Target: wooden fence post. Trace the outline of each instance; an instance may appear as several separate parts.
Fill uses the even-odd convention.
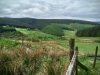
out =
[[[69,43],[70,49],[70,56],[69,60],[71,61],[72,58],[74,53],[74,47],[75,39],[70,39]]]
[[[78,69],[77,65],[78,67],[77,61],[78,63],[78,47],[76,45],[75,50],[77,52],[76,61],[76,75],[78,75]]]
[[[66,73],[66,75],[78,75],[78,67],[76,66],[79,66],[86,71],[90,70],[89,69],[81,63],[78,61],[78,47],[75,47],[75,51],[76,50],[74,53],[74,46],[75,40],[74,39],[70,39],[69,43],[70,49],[70,57],[69,61],[70,59],[70,64]]]
[[[96,46],[95,55],[93,65],[93,69],[95,67],[96,61],[97,54],[98,50],[98,46]]]

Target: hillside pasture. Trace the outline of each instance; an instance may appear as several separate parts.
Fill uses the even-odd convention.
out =
[[[56,36],[44,33],[38,30],[31,30],[20,28],[16,28],[16,30],[28,36],[28,37],[32,37],[42,40],[48,40],[53,39],[57,39],[57,37]]]

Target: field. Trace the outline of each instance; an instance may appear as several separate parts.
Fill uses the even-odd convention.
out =
[[[34,41],[36,42],[29,40],[25,40],[23,41],[24,45],[23,46],[21,40],[16,40],[6,39],[0,38],[0,75],[45,75],[64,75],[67,70],[68,64],[69,66],[69,60],[68,62],[69,56],[68,57],[69,51],[69,42],[70,38],[75,38],[75,46],[78,46],[79,50],[79,58],[78,56],[79,61],[85,65],[89,70],[90,71],[86,72],[79,67],[78,71],[79,75],[99,75],[100,73],[100,68],[99,63],[100,65],[100,59],[97,59],[96,66],[97,67],[93,68],[92,65],[94,58],[92,57],[87,57],[87,55],[93,55],[95,54],[95,50],[96,46],[100,47],[100,37],[76,37],[75,35],[75,31],[64,30],[64,32],[65,36],[61,37],[59,37],[51,35],[44,33],[40,32],[42,31],[36,30],[33,31],[31,30],[19,28],[16,28],[17,31],[19,31],[24,34],[31,38],[31,37],[35,37],[41,41]],[[98,50],[98,55],[100,55],[100,50]]]
[[[34,38],[44,40],[57,39],[57,37],[56,36],[44,33],[38,30],[33,30],[35,31],[26,29],[20,28],[16,28],[16,30],[28,36],[29,38],[34,37]]]
[[[16,30],[22,32],[24,34],[32,36],[31,35],[41,36],[45,36],[52,37],[52,35],[44,33],[40,32],[42,31],[36,30],[34,31],[26,29],[20,28],[16,28]]]
[[[66,36],[65,35],[66,39],[66,42],[65,40],[63,41],[64,40],[59,41],[59,44],[68,49],[69,47],[69,42],[70,38],[75,38],[75,46],[78,46],[79,47],[79,51],[84,54],[91,53],[89,52],[94,53],[96,46],[100,46],[100,43],[98,42],[100,39],[99,37],[76,37],[75,35],[75,31],[70,31],[66,30],[64,31]],[[100,53],[99,51],[98,53]]]
[[[100,46],[100,42],[97,41],[100,41],[100,37],[77,37],[75,36],[75,32],[73,31],[64,31],[66,35],[67,39],[66,41],[59,41],[59,44],[66,48],[69,48],[69,41],[67,41],[71,38],[75,38],[75,46],[78,46],[79,52],[80,57],[79,55],[79,61],[84,64],[87,68],[89,68],[90,71],[88,72],[86,72],[79,67],[79,75],[99,75],[100,74],[100,70],[99,67],[100,69],[99,62],[100,64],[100,59],[97,59],[96,67],[94,69],[92,66],[94,59],[94,57],[87,57],[87,55],[94,55],[95,54],[96,46],[100,47],[98,46]],[[100,50],[98,50],[98,55],[100,55]],[[67,35],[68,33],[68,37]]]

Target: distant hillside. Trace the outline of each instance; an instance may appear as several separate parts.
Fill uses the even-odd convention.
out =
[[[18,21],[13,18],[0,18],[0,26],[2,26],[6,25],[18,27],[25,28],[32,28],[33,30],[34,26],[32,26],[24,22],[22,22]]]
[[[82,30],[78,31],[76,34],[76,36],[83,37],[100,37],[100,26],[94,26],[96,27],[89,28]]]
[[[33,28],[31,29],[37,28],[41,30],[42,29],[46,26],[52,23],[57,23],[64,24],[75,23],[88,24],[96,25],[100,25],[100,24],[99,24],[95,22],[86,21],[78,20],[64,19],[41,19],[27,18],[0,18],[0,25],[8,25],[17,27],[28,28]]]

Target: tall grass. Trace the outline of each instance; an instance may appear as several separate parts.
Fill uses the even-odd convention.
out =
[[[19,48],[17,50],[17,48],[13,51],[7,52],[9,51],[1,51],[0,54],[0,75],[33,75],[34,74],[35,75],[39,69],[41,64],[40,59],[41,59],[40,54],[40,52],[36,51],[32,52],[34,51],[29,52],[25,52],[27,51],[23,48],[21,47]]]
[[[26,47],[20,46],[16,46],[18,47],[13,48],[14,50],[9,51],[1,49],[0,52],[0,75],[43,75],[41,74],[45,75],[43,74],[50,75],[62,75],[62,74],[65,70],[65,65],[67,60],[66,59],[68,55],[69,54],[65,53],[65,50],[62,50],[59,48],[53,43],[48,43],[48,47],[46,43],[45,45],[45,42],[43,42],[41,43],[36,44],[38,45],[38,48],[36,49],[27,50]],[[63,62],[64,61],[66,62]]]
[[[79,61],[85,65],[89,70],[90,71],[86,72],[80,67],[78,67],[78,74],[81,75],[100,75],[100,66],[99,63],[100,65],[100,60],[97,59],[96,61],[96,65],[94,69],[93,67],[94,57],[90,57],[92,58],[85,56],[80,56],[79,59]]]

